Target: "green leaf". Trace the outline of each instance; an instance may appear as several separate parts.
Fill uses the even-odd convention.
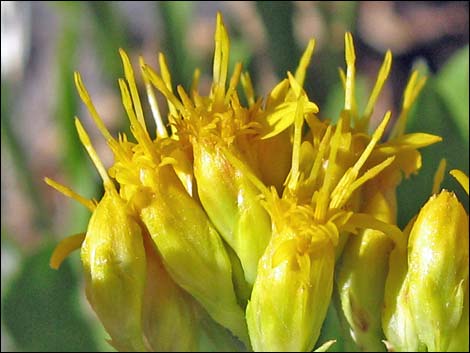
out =
[[[120,58],[118,54],[118,49],[123,48],[128,52],[132,43],[129,38],[129,27],[123,15],[119,10],[117,3],[102,1],[89,1],[84,4],[86,4],[90,11],[93,22],[95,39],[94,43],[97,54],[101,61],[103,72],[110,82],[115,82],[116,78],[122,76],[122,66]]]
[[[447,173],[452,169],[460,169],[468,175],[469,165],[469,151],[468,130],[466,139],[461,132],[464,119],[468,125],[468,109],[465,118],[457,116],[459,110],[449,109],[446,99],[442,94],[442,75],[430,79],[423,91],[409,120],[406,132],[424,132],[438,135],[442,137],[443,141],[434,145],[424,148],[421,151],[423,161],[421,170],[407,180],[403,180],[398,189],[398,225],[403,228],[409,220],[418,212],[431,195],[434,174],[441,159],[445,158],[447,162],[446,174],[441,187],[455,192],[461,200],[468,200],[468,196],[463,191],[456,181]],[[455,87],[454,94],[458,100],[468,100],[468,91]],[[463,202],[468,209],[468,201]]]
[[[78,306],[77,287],[77,279],[74,275],[69,264],[65,262],[57,272],[49,267],[49,259],[54,246],[48,245],[43,247],[36,253],[24,259],[21,264],[21,269],[16,277],[11,282],[4,295],[2,303],[2,313],[5,326],[21,351],[97,351],[98,349],[89,325],[82,315]]]
[[[42,231],[46,231],[50,229],[51,221],[47,213],[44,201],[41,197],[38,188],[38,184],[42,182],[33,176],[30,166],[30,159],[23,142],[21,138],[21,131],[16,130],[13,120],[15,118],[14,105],[14,100],[16,92],[15,87],[9,81],[1,79],[1,117],[0,121],[1,129],[1,146],[6,148],[13,163],[13,166],[5,166],[7,169],[13,167],[20,184],[28,198],[25,202],[31,203],[33,211],[33,221],[35,226]]]
[[[273,62],[276,73],[278,77],[282,78],[286,77],[287,71],[295,72],[301,53],[296,42],[294,34],[293,18],[294,8],[293,2],[289,1],[266,2],[262,1],[256,1],[256,8],[265,25],[268,38],[269,48],[269,56]]]
[[[188,25],[191,21],[192,15],[194,11],[194,3],[189,1],[160,1],[158,3],[164,25],[165,32],[164,47],[163,51],[166,57],[169,68],[172,75],[172,83],[175,87],[181,83],[184,87],[189,87],[192,79],[193,72],[196,67],[194,57],[188,50],[187,39]]]
[[[469,137],[469,45],[461,49],[452,56],[441,70],[436,79],[436,90],[442,99],[443,103],[451,114],[450,115],[463,139],[468,145]]]
[[[67,179],[65,183],[78,193],[87,197],[94,197],[97,193],[100,183],[96,172],[81,143],[76,131],[73,117],[78,113],[81,102],[75,88],[73,74],[77,66],[77,55],[79,32],[79,27],[83,6],[73,2],[69,6],[56,6],[61,18],[61,32],[58,39],[56,56],[57,84],[57,91],[55,103],[55,117],[59,131],[61,149],[60,153],[61,161],[61,168],[65,173]],[[69,232],[80,232],[85,228],[89,217],[89,211],[76,202],[71,202],[71,217],[67,223]],[[88,120],[90,116],[86,113],[82,120]],[[51,193],[56,193],[51,189],[47,190]],[[116,51],[115,56],[119,57]]]

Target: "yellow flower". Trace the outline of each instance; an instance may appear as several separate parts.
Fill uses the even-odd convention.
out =
[[[164,265],[174,281],[197,299],[215,320],[228,328],[248,346],[249,342],[243,310],[238,304],[232,281],[231,263],[222,240],[196,199],[191,197],[187,178],[179,179],[184,173],[185,154],[176,152],[174,142],[161,129],[155,141],[151,139],[146,126],[131,64],[126,54],[121,50],[126,80],[119,80],[122,98],[136,142],[129,142],[123,133],[117,140],[113,138],[103,123],[92,102],[79,74],[75,73],[75,81],[79,94],[86,105],[97,127],[105,138],[115,157],[115,162],[108,173],[119,185],[119,193],[91,145],[86,134],[77,120],[79,135],[105,182],[106,195],[98,206],[56,182],[48,181],[56,188],[81,202],[93,211],[87,236],[79,235],[60,243],[51,259],[51,265],[55,267],[74,249],[82,245],[82,260],[85,270],[93,272],[94,247],[109,243],[104,249],[104,260],[100,262],[100,269],[112,275],[113,263],[121,263],[111,257],[120,252],[127,256],[125,251],[133,244],[132,253],[141,250],[129,267],[130,275],[114,275],[125,281],[133,280],[137,283],[122,283],[110,277],[108,281],[108,290],[96,289],[90,291],[97,299],[89,295],[90,301],[112,338],[112,344],[119,349],[142,350],[142,299],[146,275],[145,266],[145,253],[142,243],[142,234],[150,235],[158,249]],[[161,320],[165,320],[165,312],[154,307]],[[121,334],[116,334],[115,327],[121,327],[126,331]],[[122,307],[111,310],[120,299]],[[130,325],[124,325],[122,316],[126,316]],[[113,297],[106,298],[101,292]],[[92,289],[95,282],[90,281]],[[160,120],[157,126],[163,126]],[[126,346],[130,339],[134,340]]]
[[[57,268],[65,256],[76,246],[81,246],[81,258],[84,270],[87,298],[111,337],[111,344],[121,350],[140,351],[145,349],[142,333],[142,319],[141,314],[146,272],[145,253],[140,226],[132,216],[130,208],[119,196],[113,183],[106,172],[80,122],[76,118],[76,125],[79,136],[103,179],[105,190],[105,194],[96,207],[94,203],[80,198],[93,212],[82,244],[76,236],[69,239],[61,246],[57,248],[51,259],[51,266]],[[72,192],[67,193],[73,197]]]
[[[231,165],[225,157],[226,152],[233,154],[247,165],[259,176],[264,176],[271,181],[285,178],[287,162],[281,159],[282,168],[278,169],[279,164],[271,164],[265,150],[274,144],[280,148],[282,156],[290,149],[289,134],[282,134],[293,122],[293,118],[296,107],[296,98],[290,86],[291,80],[284,80],[272,90],[265,103],[260,100],[256,101],[248,73],[242,74],[242,67],[240,63],[236,65],[227,87],[229,50],[229,40],[220,12],[217,19],[213,73],[213,81],[209,96],[201,96],[195,83],[189,95],[180,85],[177,89],[179,98],[172,92],[170,76],[163,59],[160,61],[161,77],[147,65],[143,66],[146,79],[156,87],[167,99],[170,109],[169,120],[174,128],[174,134],[180,149],[188,143],[192,148],[193,171],[197,187],[197,194],[210,219],[226,242],[231,246],[241,261],[246,280],[251,286],[256,278],[257,264],[271,236],[271,226],[269,216],[259,202],[256,189],[242,170]],[[296,75],[302,82],[313,50],[312,41],[302,59]],[[241,80],[248,99],[248,107],[244,107],[240,102],[236,88]],[[304,109],[309,112],[319,111],[315,104],[308,102]],[[279,134],[283,135],[273,141],[269,141]]]
[[[79,201],[93,212],[86,235],[80,234],[64,239],[56,248],[51,258],[51,267],[58,268],[66,256],[73,250],[81,246],[81,256],[87,287],[87,298],[111,337],[110,344],[120,351],[145,351],[149,350],[168,351],[195,350],[205,329],[198,326],[202,324],[215,327],[192,297],[176,284],[163,265],[162,260],[155,250],[148,230],[139,221],[139,208],[151,195],[142,192],[143,187],[124,184],[133,178],[129,174],[127,179],[120,173],[121,191],[125,196],[131,195],[131,201],[119,196],[112,181],[107,174],[88,137],[80,122],[76,120],[77,129],[82,140],[104,181],[105,195],[99,203],[84,198],[65,187],[49,179],[45,181],[63,193]],[[218,313],[230,307],[225,301],[225,307],[217,308]],[[112,139],[110,145],[120,148]],[[230,268],[226,271],[230,282]],[[123,146],[128,146],[127,142],[122,140]],[[189,196],[181,185],[184,195]],[[225,338],[225,343],[234,344]],[[224,296],[229,300],[230,292]],[[223,285],[216,281],[220,289]],[[86,91],[82,91],[82,95],[87,95]],[[203,285],[208,285],[207,281],[203,281]]]
[[[371,168],[361,175],[360,171],[381,136],[390,117],[388,113],[360,155],[352,156],[348,159],[340,159],[340,149],[349,150],[351,139],[343,115],[335,127],[327,126],[319,140],[314,134],[312,143],[305,141],[301,144],[301,132],[305,115],[311,123],[316,119],[303,109],[308,99],[296,83],[294,77],[289,76],[292,87],[297,87],[298,100],[294,123],[294,135],[292,165],[282,197],[278,196],[275,188],[268,189],[235,155],[226,154],[233,166],[244,171],[264,197],[264,205],[270,214],[273,225],[273,233],[267,248],[258,265],[258,273],[247,309],[247,319],[251,342],[254,350],[267,351],[299,350],[304,351],[312,350],[317,339],[331,298],[336,248],[340,231],[356,232],[358,228],[375,228],[383,231],[398,239],[402,234],[397,228],[368,215],[350,211],[347,205],[353,192],[369,179],[373,178],[393,161],[392,157]],[[345,172],[339,173],[342,168]]]
[[[285,216],[290,219],[282,225],[274,224],[273,237],[259,263],[258,274],[246,312],[252,346],[255,351],[311,351],[318,338],[320,331],[329,303],[333,284],[334,248],[326,229],[307,225],[313,220],[304,212],[297,210],[286,210]]]
[[[463,207],[453,194],[444,190],[438,195],[430,199],[421,210],[410,234],[408,255],[409,269],[407,276],[409,283],[409,304],[415,323],[420,341],[424,343],[430,351],[442,351],[448,348],[450,337],[461,319],[465,291],[468,280],[468,218]]]
[[[199,204],[184,187],[173,166],[179,162],[172,154],[172,141],[168,138],[162,137],[153,142],[147,132],[130,62],[125,53],[121,51],[127,83],[123,80],[119,81],[123,102],[131,124],[131,130],[137,140],[137,144],[129,143],[124,136],[118,142],[108,136],[108,142],[115,155],[115,163],[110,172],[120,185],[120,194],[131,206],[158,248],[167,269],[176,283],[189,292],[198,300],[215,320],[231,330],[234,334],[248,344],[248,336],[242,308],[238,304],[232,281],[231,264],[222,241]],[[93,117],[94,109],[78,74],[76,78],[78,88]],[[104,137],[109,134],[101,127]],[[95,117],[95,121],[100,121],[100,117]],[[102,126],[102,122],[98,122],[97,126]]]
[[[377,99],[391,69],[391,52],[387,53],[363,114],[358,113],[355,98],[355,52],[351,34],[345,34],[346,72],[340,71],[345,90],[344,108],[335,123],[317,118],[319,110],[302,88],[315,43],[310,40],[295,73],[280,81],[264,99],[255,95],[251,79],[239,62],[228,76],[230,42],[220,12],[216,23],[212,86],[207,96],[198,91],[199,70],[195,71],[193,83],[188,93],[181,85],[174,90],[165,56],[159,54],[159,74],[140,58],[139,62],[148,99],[156,125],[156,138],[152,138],[147,128],[132,65],[126,53],[120,49],[125,78],[118,81],[134,142],[122,133],[115,139],[104,125],[78,73],[74,74],[77,90],[114,155],[114,164],[106,171],[78,118],[75,123],[81,140],[103,180],[105,192],[100,202],[87,199],[48,178],[45,182],[86,206],[92,213],[86,234],[78,234],[61,241],[51,257],[51,266],[56,269],[71,251],[80,247],[88,299],[118,350],[195,350],[216,331],[214,343],[238,347],[232,334],[254,351],[310,351],[315,347],[331,300],[333,288],[337,287],[341,314],[355,343],[363,350],[383,350],[383,331],[389,346],[395,349],[460,349],[468,344],[463,333],[468,327],[468,250],[456,246],[468,224],[468,216],[452,194],[444,190],[430,200],[403,233],[395,226],[397,209],[396,188],[402,178],[417,172],[421,166],[420,148],[440,141],[440,137],[422,133],[404,134],[408,112],[426,81],[413,72],[405,91],[402,108],[387,140],[383,138],[392,116],[388,111],[373,132],[369,124]],[[168,131],[161,116],[153,88],[162,93],[168,103]],[[468,178],[457,170],[452,173],[468,192]],[[238,97],[238,87],[245,93],[246,105]],[[322,352],[332,344],[331,340],[317,349]],[[441,166],[435,186],[444,174]],[[451,220],[441,216],[448,209]],[[303,135],[305,121],[310,131]]]
[[[341,305],[339,309],[347,323],[351,337],[360,349],[373,351],[384,350],[381,322],[381,314],[385,282],[388,266],[388,257],[393,247],[394,243],[388,234],[372,229],[365,229],[353,237],[343,234],[344,247],[337,251],[341,254],[336,272],[336,282]],[[437,142],[441,140],[438,136],[420,133],[403,135],[408,113],[425,82],[425,78],[419,79],[416,71],[411,77],[404,94],[402,109],[388,140],[382,143],[378,142],[365,164],[366,169],[393,155],[393,160],[383,172],[364,184],[357,196],[357,202],[353,207],[386,223],[396,224],[397,210],[396,189],[402,178],[402,172],[407,177],[421,168],[421,156],[417,149]],[[392,63],[392,53],[387,51],[375,84],[362,114],[358,113],[354,94],[355,56],[352,35],[346,34],[345,39],[347,72],[342,74],[345,91],[345,111],[353,123],[352,136],[353,143],[360,148],[370,139],[366,134],[369,128],[371,116],[377,99],[389,75]]]

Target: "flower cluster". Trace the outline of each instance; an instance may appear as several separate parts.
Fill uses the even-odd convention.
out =
[[[87,199],[55,181],[45,179],[52,187],[84,204],[92,213],[86,232],[62,240],[51,257],[51,266],[56,269],[71,251],[80,247],[87,298],[111,338],[110,343],[120,351],[192,351],[200,349],[202,342],[210,341],[215,350],[312,351],[315,347],[330,303],[335,302],[342,321],[355,344],[362,350],[385,350],[384,339],[390,350],[448,350],[468,347],[468,216],[453,194],[446,191],[432,197],[403,233],[396,225],[397,208],[396,189],[402,178],[419,171],[422,157],[418,149],[440,141],[440,137],[422,133],[404,134],[407,116],[426,80],[414,72],[405,90],[401,113],[390,128],[391,112],[387,112],[375,130],[370,133],[370,120],[378,97],[391,69],[392,54],[388,51],[364,111],[359,113],[355,98],[355,53],[351,34],[345,34],[346,72],[340,71],[345,93],[344,108],[336,120],[319,119],[319,108],[302,88],[315,45],[310,40],[294,74],[290,73],[264,97],[256,97],[250,76],[238,62],[229,77],[229,39],[221,14],[217,15],[212,85],[207,96],[198,89],[199,70],[195,72],[190,90],[173,86],[164,55],[159,55],[160,72],[155,71],[140,57],[140,67],[151,111],[156,124],[155,139],[148,130],[131,63],[126,53],[121,50],[125,79],[118,80],[133,139],[123,134],[113,137],[99,116],[78,72],[75,76],[76,86],[96,125],[114,154],[114,163],[108,170],[104,167],[79,119],[74,120],[80,138],[103,180],[104,194],[99,202]],[[168,119],[161,118],[155,89],[165,97],[168,105]],[[325,350],[334,342],[327,342],[317,349]],[[454,171],[461,181],[466,177]],[[443,209],[449,214],[442,220]]]

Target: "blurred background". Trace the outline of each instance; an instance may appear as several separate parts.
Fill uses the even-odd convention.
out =
[[[117,79],[123,76],[118,50],[121,46],[128,52],[136,69],[139,54],[152,66],[157,67],[157,52],[165,52],[173,77],[173,84],[180,83],[188,88],[194,68],[199,67],[202,72],[201,85],[210,84],[216,11],[222,11],[231,41],[231,66],[238,60],[250,71],[258,96],[265,94],[277,80],[296,68],[300,56],[310,38],[316,38],[316,47],[305,85],[310,98],[320,106],[320,116],[334,119],[342,108],[344,97],[338,73],[338,67],[344,68],[344,31],[352,31],[356,47],[358,79],[357,95],[360,104],[367,99],[386,50],[391,49],[393,53],[392,71],[373,116],[380,119],[387,109],[398,116],[404,87],[412,70],[418,69],[430,77],[410,117],[407,132],[420,131],[442,135],[444,142],[423,150],[423,167],[420,173],[403,182],[399,190],[399,225],[403,226],[419,209],[431,192],[433,175],[441,158],[447,158],[447,171],[456,167],[469,173],[469,3],[457,1],[428,1],[390,2],[359,1],[193,2],[85,1],[81,2],[1,1],[1,351],[108,351],[112,348],[105,342],[106,336],[86,302],[78,252],[72,254],[57,272],[48,268],[49,256],[60,238],[86,230],[89,213],[82,206],[49,188],[42,180],[46,175],[93,199],[101,196],[100,181],[75,132],[73,116],[79,116],[90,133],[99,154],[108,167],[112,160],[103,140],[92,126],[91,120],[74,88],[73,71],[79,71],[103,120],[113,133],[127,129],[127,119],[121,104]],[[468,210],[468,198],[452,178],[447,176],[442,186],[456,191]]]

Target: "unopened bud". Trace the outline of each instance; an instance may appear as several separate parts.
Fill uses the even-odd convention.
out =
[[[124,351],[141,351],[145,349],[142,336],[142,303],[145,283],[146,269],[146,262],[141,230],[139,226],[128,213],[127,206],[114,190],[106,192],[94,211],[89,223],[87,233],[81,249],[81,259],[84,267],[87,298],[111,338],[110,342],[116,349]]]
[[[229,162],[223,151],[224,147],[211,145],[210,142],[206,144],[194,143],[194,173],[196,178],[199,196],[202,204],[210,219],[226,242],[231,246],[239,258],[243,268],[247,282],[252,285],[256,277],[258,262],[266,247],[271,235],[271,224],[269,216],[259,199],[259,192],[244,173]]]
[[[421,210],[411,231],[408,246],[408,253],[409,269],[407,274],[409,286],[409,305],[413,316],[420,341],[427,346],[428,351],[445,351],[448,347],[451,338],[461,319],[464,303],[465,290],[467,286],[469,266],[468,217],[464,208],[453,193],[444,190],[439,194],[431,197]]]
[[[336,281],[342,310],[352,339],[362,351],[384,351],[383,336],[381,317],[383,303],[385,283],[388,270],[388,259],[393,247],[393,241],[389,235],[375,229],[366,229],[357,234],[349,237],[336,269]],[[369,214],[382,221],[394,224],[396,217],[396,201],[394,195],[394,188],[390,190],[382,190],[381,175],[376,180],[372,180],[364,185],[363,194],[363,204],[362,211]]]
[[[252,346],[255,351],[311,351],[318,339],[331,297],[333,281],[333,270],[335,258],[333,245],[327,240],[313,244],[311,240],[286,227],[279,233],[275,234],[259,263],[258,274],[248,306],[246,315]]]
[[[152,351],[161,352],[175,352],[196,351],[197,347],[199,335],[199,330],[196,309],[200,307],[191,296],[176,284],[167,272],[150,238],[144,240],[147,259],[147,281],[145,291],[143,307],[143,327],[145,336]]]
[[[221,238],[207,217],[202,208],[187,192],[176,175],[171,165],[167,165],[158,169],[158,174],[152,178],[154,184],[149,196],[147,205],[140,205],[140,216],[162,257],[164,265],[175,282],[195,297],[215,320],[232,331],[235,335],[248,344],[248,335],[243,310],[238,304],[233,285],[231,263]]]

